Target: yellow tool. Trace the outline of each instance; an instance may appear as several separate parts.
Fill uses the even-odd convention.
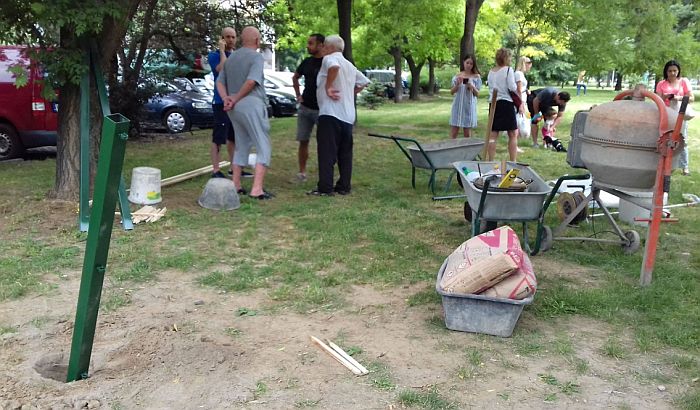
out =
[[[507,172],[503,177],[498,185],[498,188],[508,188],[512,185],[516,178],[519,174],[520,170],[514,168]]]

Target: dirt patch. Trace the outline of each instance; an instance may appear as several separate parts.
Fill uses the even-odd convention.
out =
[[[633,356],[623,361],[602,356],[599,345],[615,332],[607,326],[588,319],[576,318],[545,323],[534,318],[526,309],[515,331],[517,338],[506,339],[448,331],[440,324],[441,306],[434,304],[408,307],[406,298],[425,289],[424,284],[391,288],[354,286],[347,289],[346,306],[338,311],[319,310],[303,313],[272,305],[266,289],[248,293],[230,293],[197,286],[193,276],[172,271],[161,275],[161,281],[131,291],[132,304],[113,312],[99,315],[89,379],[65,384],[50,376],[69,354],[78,275],[72,275],[51,294],[0,303],[1,324],[14,330],[1,336],[0,362],[5,364],[0,371],[0,408],[26,405],[44,408],[129,408],[139,406],[150,408],[223,408],[232,407],[286,409],[296,406],[315,406],[321,408],[396,408],[399,392],[409,389],[426,394],[436,389],[442,397],[461,408],[500,405],[505,407],[540,408],[547,402],[557,407],[578,408],[628,406],[632,408],[671,408],[671,399],[681,393],[682,387],[670,384],[665,392],[659,391],[653,379],[643,378],[645,358]],[[343,347],[361,349],[356,358],[372,371],[368,376],[355,377],[309,341],[309,335],[332,339]],[[567,340],[571,351],[557,352],[550,340]]]

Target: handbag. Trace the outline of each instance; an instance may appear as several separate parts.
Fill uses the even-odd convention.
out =
[[[522,100],[520,95],[516,92],[509,90],[509,94],[517,110],[522,104]],[[509,75],[510,73],[511,68],[509,66],[508,73]]]

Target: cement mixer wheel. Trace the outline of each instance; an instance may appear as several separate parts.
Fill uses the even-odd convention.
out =
[[[632,254],[636,252],[640,247],[641,243],[640,236],[636,230],[630,230],[623,233],[625,237],[628,241],[628,243],[622,245],[623,252],[626,254]]]
[[[587,198],[585,194],[580,191],[576,191],[573,195],[577,207],[582,203],[586,202]],[[586,205],[579,213],[574,220],[575,224],[586,220],[588,216],[588,208]]]
[[[573,195],[567,192],[564,192],[559,195],[557,202],[557,213],[560,221],[564,221],[568,217],[569,217],[576,207],[576,201]],[[579,217],[575,217],[569,224],[578,224],[577,218]]]

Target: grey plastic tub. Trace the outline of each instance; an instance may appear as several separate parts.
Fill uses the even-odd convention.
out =
[[[426,158],[426,154],[432,163],[435,169],[450,169],[453,162],[460,161],[471,160],[475,159],[482,149],[484,145],[484,141],[473,138],[464,138],[460,139],[452,139],[433,143],[419,144],[425,153],[424,155],[417,146],[407,146],[411,156],[411,161],[416,168],[432,169]]]
[[[533,181],[524,192],[488,192],[483,206],[481,218],[488,220],[500,221],[515,220],[537,220],[545,200],[552,188],[533,170],[529,166],[513,162],[507,162],[507,169],[515,168],[520,169],[519,177],[526,179],[532,179]],[[474,186],[473,182],[468,182],[463,170],[476,171],[480,169],[484,173],[492,169],[498,162],[460,161],[453,164],[462,179],[464,190],[469,204],[474,213],[478,210],[482,190]]]
[[[445,324],[448,329],[459,331],[485,334],[503,337],[510,337],[525,305],[531,304],[534,299],[534,294],[522,300],[516,300],[476,295],[462,295],[450,294],[443,292],[440,286],[441,279],[447,264],[447,258],[442,265],[437,277],[436,288],[437,293],[441,295],[445,318]]]

